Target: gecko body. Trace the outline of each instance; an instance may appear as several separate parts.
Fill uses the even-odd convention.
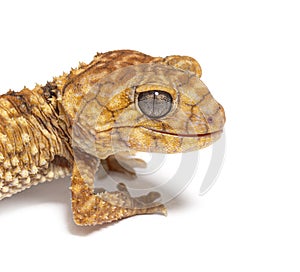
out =
[[[156,201],[158,195],[154,193],[135,198],[131,197],[123,184],[118,184],[118,190],[114,192],[95,192],[94,183],[95,174],[101,164],[108,170],[134,174],[133,170],[124,169],[116,158],[125,162],[142,163],[138,160],[129,159],[130,153],[140,151],[166,153],[186,152],[206,147],[218,139],[221,135],[225,120],[224,109],[212,96],[200,79],[201,75],[200,65],[193,58],[184,56],[152,57],[136,51],[126,50],[119,50],[96,55],[90,64],[80,64],[78,68],[53,79],[44,86],[38,85],[32,90],[25,88],[19,92],[10,91],[0,97],[0,200],[37,184],[66,176],[72,174],[72,205],[74,221],[80,225],[91,225],[107,223],[138,214],[166,212],[165,206]]]

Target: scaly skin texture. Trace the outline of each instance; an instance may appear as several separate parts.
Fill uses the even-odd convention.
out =
[[[216,102],[200,79],[201,75],[201,68],[193,58],[184,56],[152,57],[135,51],[119,50],[96,55],[90,64],[82,64],[68,74],[64,74],[43,86],[38,85],[32,90],[24,89],[19,92],[10,91],[6,94],[0,96],[0,200],[39,183],[72,174],[72,205],[75,224],[84,225],[103,224],[138,214],[155,213],[166,213],[165,207],[156,201],[158,195],[152,192],[147,195],[136,198],[131,197],[123,184],[119,184],[117,191],[96,193],[94,189],[94,176],[101,163],[106,170],[133,174],[135,172],[124,169],[116,159],[117,155],[129,164],[128,154],[140,151],[167,153],[185,152],[206,147],[220,137],[225,121],[225,115],[222,106]],[[141,93],[158,90],[169,94],[172,99],[172,107],[169,113],[160,118],[150,118],[141,111],[138,104],[138,97]],[[130,160],[139,164],[143,162]]]

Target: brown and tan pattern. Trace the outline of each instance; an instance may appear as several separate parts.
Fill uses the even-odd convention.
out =
[[[6,94],[0,96],[0,199],[8,197],[33,185],[72,174],[72,204],[75,222],[80,225],[90,225],[106,223],[137,214],[154,213],[166,213],[165,207],[155,201],[158,196],[153,192],[137,198],[132,198],[123,184],[119,184],[117,191],[95,193],[93,183],[95,174],[100,164],[103,163],[105,169],[134,173],[121,168],[114,156],[123,153],[122,159],[127,160],[128,154],[140,151],[167,153],[185,152],[206,147],[220,137],[225,121],[225,115],[222,106],[216,102],[200,79],[201,75],[201,68],[193,58],[184,56],[152,57],[135,51],[120,50],[96,55],[90,64],[82,64],[68,74],[64,74],[43,86],[38,85],[32,90],[24,88],[21,92],[10,91]],[[172,101],[170,112],[159,118],[151,118],[142,112],[138,103],[139,95],[147,92],[151,93],[158,92],[168,95]]]

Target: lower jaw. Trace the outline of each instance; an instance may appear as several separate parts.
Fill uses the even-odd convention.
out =
[[[214,133],[191,135],[179,135],[167,133],[163,133],[158,131],[151,130],[151,136],[146,135],[152,139],[147,142],[143,142],[143,140],[137,138],[131,139],[130,144],[130,148],[140,152],[168,153],[166,154],[180,153],[194,151],[207,147],[219,139],[222,135],[222,131],[214,132]]]

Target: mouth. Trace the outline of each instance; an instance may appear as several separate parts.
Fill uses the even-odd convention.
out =
[[[187,134],[180,133],[176,133],[158,130],[156,129],[150,128],[143,126],[137,126],[133,128],[140,128],[149,131],[153,133],[157,133],[159,134],[171,136],[185,138],[206,138],[213,137],[211,138],[217,137],[221,134],[223,133],[223,129],[222,129],[208,133]],[[118,129],[128,129],[133,127],[125,126],[119,126],[121,127],[110,128],[106,130],[100,131],[102,132],[113,131],[111,130]]]
[[[189,134],[175,133],[163,131],[158,130],[154,129],[151,129],[143,126],[139,128],[141,128],[145,129],[149,131],[161,134],[174,136],[186,138],[198,138],[209,137],[213,137],[218,135],[222,133],[223,131],[223,129],[220,129],[220,130],[208,133],[198,134]]]

